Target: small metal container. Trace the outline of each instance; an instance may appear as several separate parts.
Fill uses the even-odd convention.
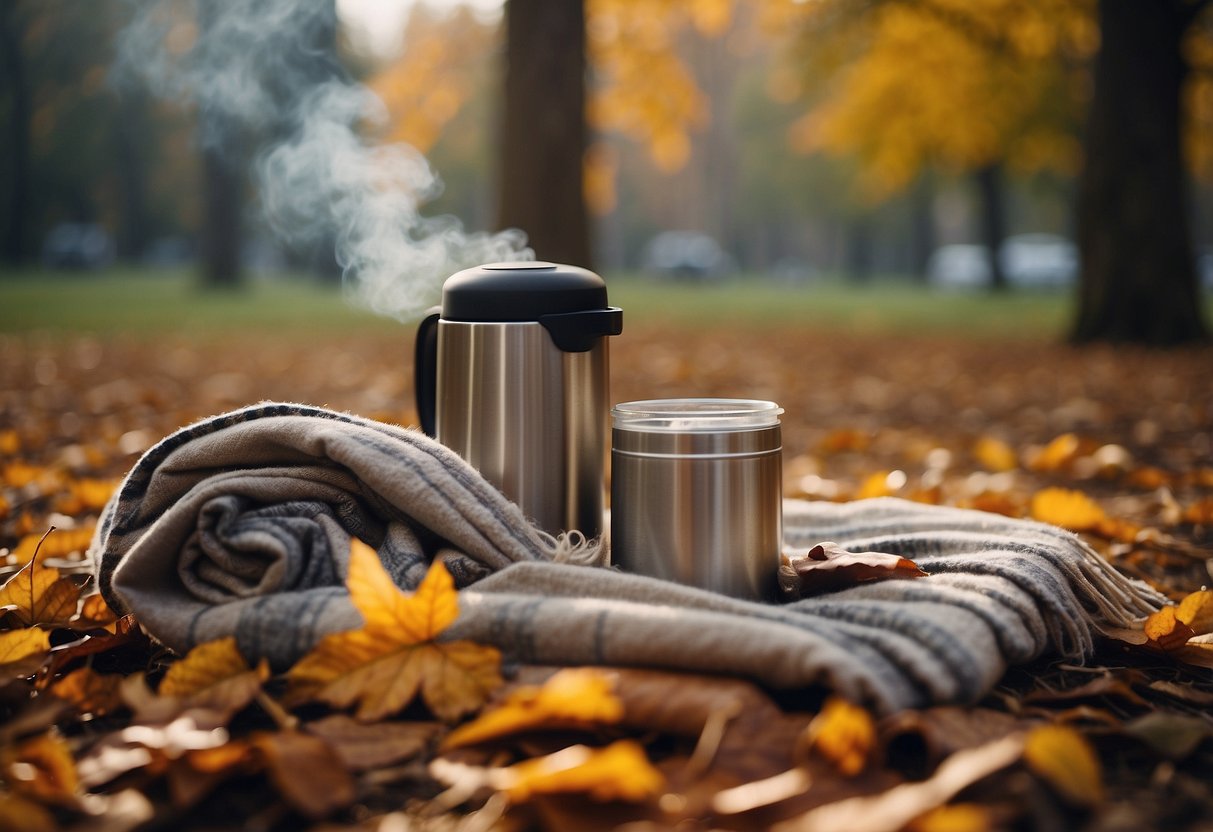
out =
[[[624,570],[696,586],[741,598],[773,600],[782,539],[782,483],[780,406],[770,401],[722,399],[670,399],[622,403],[612,409],[611,561]]]

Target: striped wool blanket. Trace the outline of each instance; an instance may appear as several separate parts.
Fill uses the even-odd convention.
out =
[[[533,664],[643,666],[745,676],[777,689],[827,688],[886,712],[934,703],[974,701],[995,685],[1008,666],[1049,652],[1079,659],[1091,650],[1100,626],[1127,626],[1165,600],[1140,582],[1124,577],[1074,535],[1054,527],[979,512],[882,499],[837,504],[788,501],[785,505],[785,544],[794,550],[831,540],[852,551],[892,552],[914,560],[930,577],[871,583],[782,605],[755,603],[601,567],[602,548],[571,536],[557,539],[534,528],[518,509],[454,453],[421,433],[323,409],[289,404],[261,404],[204,420],[165,438],[139,460],[105,509],[90,550],[102,592],[115,611],[132,612],[153,636],[180,653],[202,642],[234,634],[245,657],[285,669],[327,634],[360,625],[343,585],[351,536],[373,545],[397,585],[413,589],[435,557],[446,562],[461,589],[461,614],[448,636],[496,645],[510,661]]]

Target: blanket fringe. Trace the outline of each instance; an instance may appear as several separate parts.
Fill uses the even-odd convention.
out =
[[[607,566],[609,550],[603,537],[589,539],[580,530],[571,530],[557,535],[541,532],[540,535],[550,552],[553,562],[579,566],[598,567]]]

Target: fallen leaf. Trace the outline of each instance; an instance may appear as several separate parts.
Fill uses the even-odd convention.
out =
[[[1024,750],[1024,760],[1028,767],[1070,803],[1092,809],[1102,802],[1104,793],[1099,759],[1083,735],[1068,726],[1050,724],[1034,728],[1027,735]]]
[[[0,633],[0,669],[7,677],[12,675],[6,666],[20,664],[23,668],[29,663],[22,660],[34,657],[44,659],[50,648],[49,633],[40,629],[33,628],[16,630]],[[17,675],[28,675],[28,673],[21,673]]]
[[[321,738],[331,746],[347,769],[354,771],[370,770],[397,762],[417,755],[423,751],[440,730],[438,723],[420,722],[391,722],[363,723],[343,714],[335,714],[304,725],[305,731]]]
[[[1213,708],[1213,693],[1199,688],[1192,684],[1185,684],[1162,680],[1158,680],[1150,683],[1148,687],[1153,690],[1194,705],[1205,708]]]
[[[1182,517],[1185,522],[1200,525],[1213,525],[1213,497],[1206,497],[1187,506],[1184,510]]]
[[[807,727],[802,746],[806,752],[817,755],[827,760],[845,777],[853,777],[864,769],[872,752],[876,737],[876,728],[871,715],[863,708],[840,698],[832,697],[824,705],[822,709]]]
[[[335,751],[321,738],[296,731],[255,734],[254,744],[264,755],[267,772],[279,793],[296,811],[313,820],[319,820],[352,803],[356,796],[355,784]]]
[[[1087,531],[1096,529],[1107,517],[1102,508],[1093,500],[1085,494],[1079,491],[1055,487],[1050,487],[1037,492],[1032,498],[1030,506],[1030,514],[1036,520],[1076,531]]]
[[[1143,625],[1143,632],[1147,638],[1147,644],[1161,650],[1168,651],[1173,650],[1185,644],[1195,633],[1193,629],[1178,619],[1176,605],[1168,605],[1148,616]]]
[[[830,454],[852,451],[862,452],[871,445],[871,434],[859,430],[847,428],[835,429],[821,440],[818,445],[819,452]]]
[[[440,642],[434,641],[458,616],[458,597],[450,574],[440,562],[432,565],[414,594],[406,595],[393,584],[374,550],[357,540],[351,548],[348,584],[352,601],[366,622],[361,629],[329,635],[288,672],[292,702],[319,700],[339,708],[358,703],[357,718],[373,722],[404,709],[419,692],[431,712],[448,722],[480,707],[490,692],[501,684],[499,650],[465,641]]]
[[[80,589],[70,578],[60,577],[59,569],[42,566],[36,559],[31,559],[0,588],[0,607],[9,608],[22,624],[29,626],[36,624],[65,624],[76,612]]]
[[[51,693],[75,706],[80,713],[102,716],[122,706],[121,684],[124,677],[118,674],[99,674],[90,668],[86,667],[74,671],[53,684],[50,689]]]
[[[1123,732],[1145,743],[1159,756],[1176,761],[1186,759],[1206,740],[1213,737],[1213,725],[1203,718],[1160,711],[1155,711],[1132,720],[1124,725]]]
[[[772,832],[834,832],[838,830],[863,830],[867,832],[896,832],[916,818],[952,799],[960,791],[1015,762],[1023,754],[1024,737],[1016,733],[974,748],[960,751],[947,758],[929,779],[924,781],[899,785],[875,795],[849,798],[817,807],[799,816],[772,826]]]
[[[233,636],[197,645],[186,656],[169,667],[159,687],[159,695],[182,698],[196,697],[208,690],[252,671],[247,662],[239,651]],[[268,668],[263,666],[257,674],[263,682],[268,676]]]
[[[982,466],[991,471],[1002,472],[1013,470],[1018,466],[1017,456],[1013,449],[1006,443],[993,437],[983,436],[976,441],[973,450],[974,455]]]
[[[71,622],[74,629],[95,628],[104,628],[114,632],[118,616],[110,608],[108,604],[100,593],[95,593],[84,598],[78,616]]]
[[[1034,471],[1041,472],[1050,472],[1059,470],[1069,465],[1079,454],[1081,447],[1081,441],[1075,434],[1067,433],[1059,436],[1052,440],[1048,445],[1029,456],[1027,467]]]
[[[11,553],[18,564],[25,564],[33,560],[35,553],[44,559],[53,558],[65,559],[85,552],[90,544],[95,530],[94,526],[90,525],[72,529],[58,529],[43,541],[41,534],[25,534]]]
[[[785,596],[793,599],[846,588],[862,582],[889,579],[919,578],[928,575],[912,561],[894,554],[873,552],[851,553],[831,541],[813,546],[806,554],[795,556],[782,555],[778,575],[781,590]]]
[[[1176,614],[1177,619],[1191,628],[1195,635],[1204,635],[1213,632],[1213,590],[1200,590],[1189,594],[1177,605]]]
[[[906,832],[983,832],[994,828],[994,822],[989,808],[979,804],[961,803],[938,807],[917,818],[906,827]]]
[[[250,668],[237,649],[234,637],[230,637],[198,645],[182,659],[170,666],[156,694],[149,692],[141,676],[130,677],[123,683],[122,698],[134,711],[139,722],[167,723],[188,711],[199,710],[208,712],[221,723],[225,723],[251,703],[261,691],[262,684],[269,678],[269,668],[263,660],[256,668]]]
[[[1132,684],[1140,680],[1140,674],[1126,674],[1124,678],[1117,674],[1107,673],[1076,687],[1060,690],[1035,689],[1026,695],[1022,701],[1029,703],[1052,702],[1067,702],[1080,699],[1099,697],[1116,697],[1128,703],[1148,708],[1148,703],[1132,689]]]
[[[633,740],[620,740],[602,748],[592,748],[582,745],[573,746],[543,757],[524,761],[507,768],[490,770],[490,785],[506,793],[512,801],[521,802],[537,795],[569,793],[582,793],[601,801],[622,800],[632,802],[644,801],[659,794],[665,782],[663,775],[650,763],[642,746]]]
[[[452,731],[443,742],[443,748],[452,748],[481,742],[506,735],[543,727],[566,728],[618,723],[624,715],[623,704],[613,691],[614,683],[612,675],[594,668],[575,668],[558,671],[540,687],[528,686],[516,689],[497,707],[481,715],[475,720]]]
[[[79,786],[79,782],[74,761],[65,741],[56,734],[43,733],[0,752],[0,772],[10,788],[19,794],[45,802],[65,804],[74,801]]]

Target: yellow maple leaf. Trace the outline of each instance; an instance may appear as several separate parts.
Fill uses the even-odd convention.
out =
[[[50,648],[49,639],[49,633],[40,629],[23,629],[0,633],[0,665],[16,662],[40,652],[48,652]]]
[[[439,642],[435,640],[458,617],[458,597],[450,574],[441,563],[433,564],[415,592],[408,596],[393,584],[373,549],[357,540],[352,545],[347,583],[352,602],[364,618],[363,628],[329,635],[288,672],[293,701],[321,700],[339,708],[358,704],[357,717],[365,721],[376,721],[405,708],[419,692],[431,712],[445,720],[453,720],[480,707],[489,693],[501,684],[499,652],[494,648],[463,641]]]
[[[166,719],[188,708],[199,708],[213,711],[228,718],[249,705],[258,694],[271,673],[264,659],[256,668],[251,668],[238,650],[234,636],[198,645],[182,659],[170,666],[159,686],[158,695],[136,704],[135,708],[143,719]]]
[[[80,590],[72,580],[60,577],[59,569],[44,567],[32,557],[29,562],[8,580],[0,590],[0,607],[9,607],[25,626],[65,622],[75,614]]]
[[[829,760],[844,776],[852,777],[864,769],[875,744],[876,736],[875,724],[870,714],[862,708],[840,698],[831,697],[807,727],[801,746]]]
[[[499,706],[451,732],[443,743],[444,748],[459,747],[531,729],[548,726],[563,727],[618,723],[624,715],[623,704],[615,694],[613,676],[603,671],[591,668],[571,668],[557,672],[540,687],[526,686],[513,691]]]
[[[619,740],[603,748],[590,748],[579,744],[543,757],[524,761],[509,767],[491,771],[490,783],[517,803],[536,795],[566,793],[582,793],[601,801],[621,800],[634,802],[652,798],[664,787],[665,778],[649,761],[642,746],[633,740]]]
[[[1093,500],[1082,492],[1058,487],[1050,487],[1037,492],[1032,499],[1030,509],[1031,516],[1037,520],[1066,528],[1075,531],[1088,531],[1098,528],[1107,518],[1102,508]]]
[[[1098,805],[1103,799],[1102,775],[1098,758],[1086,739],[1071,727],[1060,725],[1042,725],[1030,731],[1026,738],[1023,756],[1028,767],[1069,801],[1077,805],[1090,807]]]

